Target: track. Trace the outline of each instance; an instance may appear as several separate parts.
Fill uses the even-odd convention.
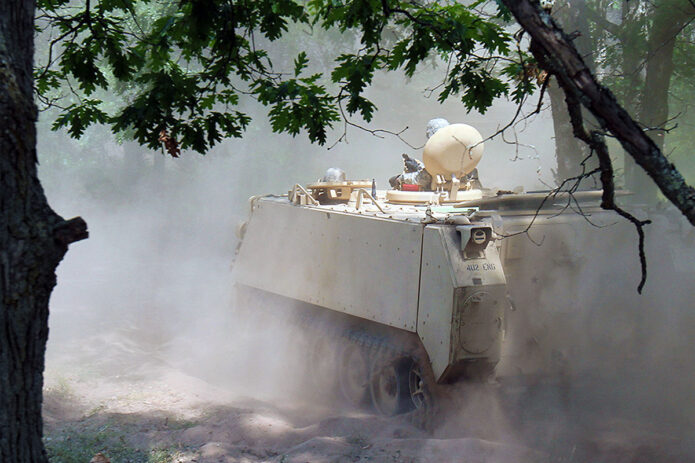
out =
[[[312,315],[302,316],[300,324],[309,334],[313,345],[309,347],[312,358],[307,372],[310,377],[322,379],[327,375],[335,377],[334,387],[341,399],[353,405],[368,408],[379,414],[387,416],[401,415],[416,426],[426,429],[432,428],[432,419],[437,413],[435,395],[438,387],[434,380],[426,355],[414,333],[401,333],[396,330],[367,322],[362,323],[351,320],[337,320],[344,317],[324,316],[319,319]],[[320,361],[317,356],[324,357]]]
[[[264,313],[299,333],[296,341],[303,344],[307,360],[304,375],[308,386],[314,388],[317,393],[330,395],[350,405],[370,410],[378,414],[389,416],[400,415],[416,426],[425,429],[432,429],[433,419],[437,414],[437,397],[443,388],[435,382],[426,352],[416,334],[337,312],[329,311],[320,307],[288,300],[282,297],[247,288],[241,288],[237,303],[258,313]]]

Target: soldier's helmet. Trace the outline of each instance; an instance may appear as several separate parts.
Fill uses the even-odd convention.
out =
[[[428,139],[435,133],[440,129],[451,124],[446,119],[440,118],[434,118],[429,121],[427,125],[426,131],[426,135]]]

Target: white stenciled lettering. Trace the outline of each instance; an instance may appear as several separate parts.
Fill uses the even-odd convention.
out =
[[[482,267],[484,271],[485,270],[488,271],[495,270],[496,268],[494,264],[492,263],[484,263]]]

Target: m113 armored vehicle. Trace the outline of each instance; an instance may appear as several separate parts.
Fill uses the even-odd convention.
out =
[[[505,317],[510,306],[501,252],[505,252],[495,221],[511,201],[476,187],[475,169],[483,154],[482,136],[476,129],[464,124],[451,124],[437,130],[425,144],[422,163],[404,155],[404,172],[391,179],[392,190],[376,190],[372,181],[351,181],[338,169],[330,169],[322,180],[305,186],[297,184],[285,195],[252,197],[250,218],[243,224],[233,274],[239,292],[302,305],[306,330],[318,333],[309,351],[310,363],[318,375],[335,377],[335,389],[351,402],[371,404],[378,412],[388,415],[408,413],[422,418],[432,409],[434,392],[440,385],[466,379],[489,379],[500,359],[505,330]],[[545,195],[522,195],[524,208],[534,210]]]

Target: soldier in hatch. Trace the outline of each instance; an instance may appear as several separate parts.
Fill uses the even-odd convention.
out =
[[[404,171],[400,174],[392,177],[388,180],[392,188],[400,190],[409,190],[413,189],[420,190],[431,190],[432,186],[432,177],[426,169],[421,161],[411,157],[406,154],[402,154],[404,162]],[[428,140],[440,129],[451,124],[445,118],[435,118],[428,121],[426,129],[426,135]],[[470,182],[471,188],[478,189],[483,188],[478,177],[478,172],[476,168],[462,180],[462,183]]]

